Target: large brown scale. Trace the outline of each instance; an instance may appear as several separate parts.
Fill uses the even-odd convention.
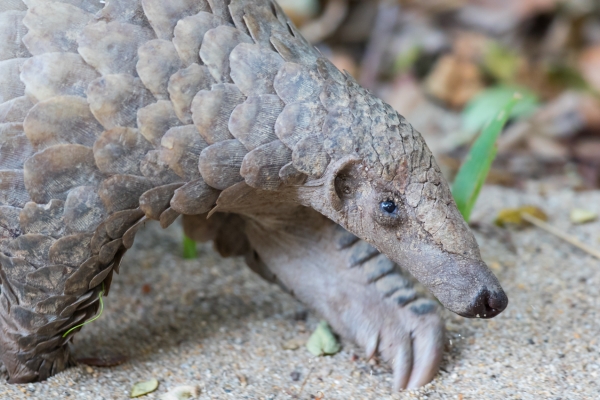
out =
[[[71,365],[68,344],[76,330],[63,338],[63,333],[96,315],[100,290],[107,292],[126,250],[131,247],[136,233],[150,218],[167,227],[182,214],[185,231],[199,242],[212,240],[223,256],[244,256],[252,270],[283,287],[327,318],[337,332],[363,346],[368,357],[378,354],[394,365],[394,388],[417,387],[431,380],[437,371],[443,347],[443,325],[431,300],[419,297],[395,264],[405,267],[447,307],[464,316],[491,318],[506,308],[507,300],[498,282],[481,260],[476,242],[456,208],[447,185],[422,137],[396,112],[338,70],[299,34],[273,0],[107,0],[105,5],[96,0],[2,0],[0,12],[0,353],[12,382],[43,380]]]

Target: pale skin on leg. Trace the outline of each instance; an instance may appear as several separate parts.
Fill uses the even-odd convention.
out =
[[[344,243],[349,234],[331,221],[315,211],[304,207],[295,206],[272,211],[269,215],[261,213],[260,220],[246,215],[246,234],[253,249],[256,263],[252,268],[264,277],[277,282],[294,296],[316,311],[330,323],[337,334],[355,342],[365,349],[368,358],[378,355],[391,364],[394,370],[393,384],[395,390],[419,387],[431,381],[437,372],[442,357],[444,340],[444,326],[434,302],[414,296],[407,300],[399,301],[399,293],[411,292],[410,283],[398,273],[398,267],[377,279],[370,278],[367,263],[380,261],[384,256],[376,253],[362,257],[365,261],[355,262],[366,242],[356,241],[350,244]],[[386,290],[380,284],[384,278],[397,278],[396,283]]]

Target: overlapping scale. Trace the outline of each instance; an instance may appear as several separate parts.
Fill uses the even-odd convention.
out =
[[[215,206],[222,191],[242,182],[259,189],[276,190],[286,185],[298,185],[322,172],[328,160],[318,133],[329,108],[323,108],[321,91],[327,78],[314,66],[319,54],[296,31],[275,3],[240,0],[112,0],[104,4],[82,0],[4,0],[0,6],[0,231],[0,318],[18,346],[2,355],[12,380],[44,379],[66,367],[68,357],[62,333],[94,315],[101,286],[107,292],[124,253],[147,219],[158,219],[163,227],[171,225],[180,214],[206,216]],[[247,256],[250,252],[240,217],[215,215],[212,220],[221,222],[211,236],[221,254]]]

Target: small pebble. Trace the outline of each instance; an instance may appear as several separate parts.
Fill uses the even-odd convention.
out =
[[[297,371],[293,371],[290,375],[291,379],[296,382],[300,380],[301,376],[301,373]]]

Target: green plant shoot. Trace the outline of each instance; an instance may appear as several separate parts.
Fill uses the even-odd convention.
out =
[[[103,304],[102,295],[103,297],[105,291],[104,287],[104,283],[102,283],[102,289],[99,294],[99,298],[100,308],[99,313],[93,318],[85,322],[74,327],[73,327],[63,334],[63,338],[73,331],[85,325],[93,322],[98,319],[102,315],[104,306]]]
[[[500,85],[489,88],[483,91],[471,99],[462,112],[461,116],[466,139],[470,141],[484,128],[489,121],[497,115],[499,109],[503,107],[512,99],[515,92],[521,94],[521,100],[515,106],[510,113],[510,119],[520,120],[531,117],[536,112],[540,105],[539,100],[536,94],[525,87]]]
[[[184,235],[183,242],[183,258],[186,259],[193,259],[197,258],[196,243],[195,241]]]
[[[522,97],[519,93],[515,93],[512,98],[501,110],[484,128],[481,134],[474,143],[471,148],[455,179],[452,189],[452,193],[457,205],[465,220],[468,222],[474,205],[491,168],[492,163],[496,156],[497,152],[497,139],[511,115],[513,109]]]

